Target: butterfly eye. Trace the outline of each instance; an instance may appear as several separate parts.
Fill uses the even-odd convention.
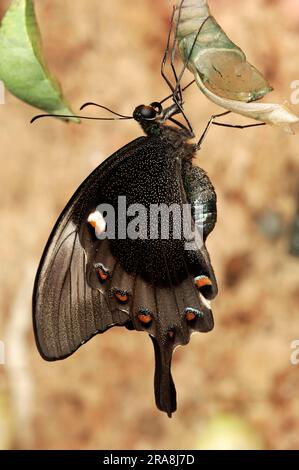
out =
[[[203,317],[203,313],[198,310],[191,308],[186,308],[185,311],[185,316],[187,321],[190,322],[194,321],[197,318],[201,318]]]
[[[150,104],[151,107],[155,109],[157,115],[160,115],[162,113],[163,109],[162,105],[160,105],[162,104],[158,102],[154,102]]]
[[[152,106],[148,106],[142,105],[136,108],[133,114],[134,119],[138,121],[149,120],[153,120],[157,117],[157,113],[156,109]]]
[[[151,312],[147,309],[140,309],[139,312],[138,316],[138,320],[145,325],[149,326],[153,319]]]

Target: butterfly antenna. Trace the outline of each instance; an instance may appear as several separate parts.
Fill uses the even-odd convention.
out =
[[[84,104],[80,107],[80,110],[82,110],[89,106],[95,106],[105,110],[113,114],[122,118],[126,118],[130,119],[132,118],[118,113],[114,111],[109,108],[99,104],[92,102],[88,102]]]
[[[41,114],[43,115],[38,115],[31,119],[30,123],[32,124],[33,123],[37,120],[42,118],[51,117],[66,119],[70,119],[75,118],[85,120],[109,121],[124,120],[129,120],[134,118],[125,116],[116,118],[103,118],[93,117],[69,115],[49,114]]]

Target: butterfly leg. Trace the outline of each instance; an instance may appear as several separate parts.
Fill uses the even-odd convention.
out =
[[[176,87],[174,87],[169,79],[166,74],[165,69],[168,57],[170,53],[171,49],[170,44],[171,40],[171,36],[173,28],[174,20],[175,8],[174,6],[172,15],[170,28],[167,41],[166,47],[162,61],[161,66],[161,74],[171,91],[174,97]],[[177,84],[177,76],[174,66],[173,68],[173,64],[171,61],[171,66],[173,71],[176,82]],[[179,94],[180,102],[182,102],[182,95],[181,90]],[[172,53],[171,51],[171,55],[172,57]]]
[[[212,124],[218,126],[230,128],[241,129],[245,129],[255,127],[264,126],[267,124],[265,123],[260,123],[244,125],[235,125],[223,123],[215,122],[213,120]]]
[[[170,28],[166,47],[161,66],[161,74],[163,78],[166,82],[172,92],[172,98],[185,120],[188,129],[190,133],[190,138],[194,137],[194,132],[191,124],[183,109],[183,97],[181,85],[181,81],[182,75],[179,79],[175,66],[175,55],[177,47],[177,41],[178,21],[177,23],[174,35],[174,38],[172,46],[170,46],[171,39],[171,35],[173,30],[174,21],[174,17],[176,10],[174,6],[171,20],[171,24]],[[175,80],[175,85],[174,87],[165,72],[165,68],[169,54],[170,56],[170,64]],[[182,4],[180,8],[181,11]]]
[[[206,126],[204,131],[201,136],[198,142],[195,147],[196,150],[200,150],[206,138],[208,133],[211,128],[212,124],[213,124],[215,119],[225,116],[231,113],[230,111],[225,111],[227,112],[219,113],[221,114],[212,115]]]

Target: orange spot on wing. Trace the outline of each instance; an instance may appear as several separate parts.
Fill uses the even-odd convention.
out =
[[[123,292],[116,291],[115,294],[115,296],[119,302],[124,303],[126,303],[128,301],[129,297],[127,293]]]
[[[139,314],[138,317],[138,319],[141,323],[148,324],[152,322],[152,318],[151,315],[147,314]]]
[[[189,307],[185,309],[185,317],[187,321],[191,322],[197,318],[203,318],[204,315],[203,312],[200,311],[190,307]]]
[[[186,312],[186,317],[187,321],[191,321],[189,322],[193,321],[196,317],[196,314],[190,310]]]
[[[88,222],[90,223],[89,224],[95,229],[96,229],[97,225],[96,221],[92,220]]]
[[[196,278],[195,277],[194,283],[195,281],[195,284],[199,289],[204,287],[207,286],[212,286],[212,281],[206,276],[200,276]]]
[[[104,281],[106,281],[108,278],[108,273],[105,272],[101,269],[99,269],[98,272],[99,275],[101,280]]]

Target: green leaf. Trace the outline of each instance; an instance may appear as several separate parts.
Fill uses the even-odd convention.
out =
[[[23,101],[50,114],[61,115],[61,114],[75,116],[64,98],[59,83],[51,75],[48,69],[42,50],[41,38],[34,9],[34,0],[12,0],[11,4],[2,21],[0,29],[0,79],[4,82],[7,89],[14,95]],[[72,116],[68,120],[79,123],[80,120]]]

